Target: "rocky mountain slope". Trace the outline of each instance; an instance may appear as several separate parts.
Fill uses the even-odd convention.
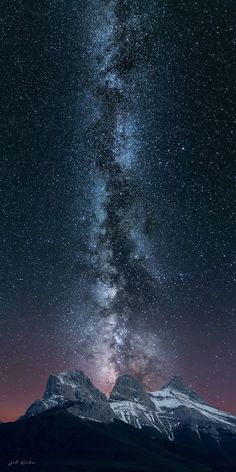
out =
[[[96,388],[85,374],[81,371],[72,371],[50,376],[48,380],[42,400],[35,401],[27,410],[25,414],[26,417],[33,416],[51,408],[64,405],[70,413],[83,418],[91,419],[106,422],[112,421],[114,414],[105,395]]]

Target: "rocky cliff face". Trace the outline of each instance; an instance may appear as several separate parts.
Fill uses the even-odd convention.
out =
[[[112,421],[115,415],[114,414],[105,395],[97,389],[95,387],[89,379],[82,371],[72,371],[50,376],[42,400],[38,400],[31,405],[26,412],[24,416],[32,416],[55,406],[63,406],[70,412],[77,416],[89,418],[106,422]]]
[[[193,400],[201,401],[205,403],[206,403],[200,396],[197,392],[196,392],[189,386],[184,383],[182,377],[178,376],[175,376],[168,384],[162,387],[161,391],[163,391],[167,389],[177,391],[186,395]]]
[[[150,398],[150,395],[146,392],[142,383],[138,381],[134,378],[128,375],[121,375],[117,380],[111,393],[109,398],[111,402],[114,401],[129,401],[138,403],[146,406],[150,408],[155,407]]]
[[[67,400],[75,401],[85,397],[88,398],[92,398],[99,401],[102,398],[106,399],[105,395],[103,394],[97,389],[95,387],[87,376],[81,371],[74,371],[61,373],[57,375],[50,375],[47,384],[43,397],[44,400],[50,399],[52,395],[54,395],[65,398]]]

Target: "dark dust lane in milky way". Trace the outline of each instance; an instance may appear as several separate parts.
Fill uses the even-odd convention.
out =
[[[145,40],[148,33],[143,16],[142,8],[136,2],[114,1],[92,2],[87,11],[88,19],[88,46],[87,51],[91,76],[86,92],[85,108],[89,110],[87,133],[89,144],[87,157],[91,162],[95,202],[93,225],[87,247],[92,278],[89,285],[91,292],[91,304],[86,306],[94,313],[88,327],[92,337],[89,347],[92,351],[91,368],[95,370],[97,383],[104,385],[104,379],[108,380],[108,388],[114,381],[118,373],[127,372],[134,373],[145,381],[150,375],[160,376],[164,362],[161,344],[157,334],[145,328],[145,320],[154,316],[158,317],[157,309],[158,297],[158,281],[159,275],[154,268],[148,252],[150,242],[147,233],[148,221],[145,209],[145,198],[138,160],[142,151],[141,132],[144,125],[141,112],[142,102],[142,88],[148,87],[148,69],[145,59]]]

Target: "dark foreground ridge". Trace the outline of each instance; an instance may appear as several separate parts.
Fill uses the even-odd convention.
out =
[[[11,470],[9,463],[20,461],[31,461],[35,464],[29,465],[27,469],[43,472],[63,471],[100,472],[124,471],[137,472],[192,472],[232,472],[236,471],[235,437],[229,433],[224,437],[224,446],[219,448],[214,440],[208,435],[204,433],[199,441],[192,431],[187,427],[179,428],[175,439],[172,443],[155,428],[145,427],[140,430],[118,420],[109,423],[105,423],[81,419],[68,412],[66,408],[56,407],[36,416],[13,423],[4,424],[0,426],[0,442],[1,446],[0,459],[0,471]],[[22,470],[22,465],[12,465],[12,470]]]

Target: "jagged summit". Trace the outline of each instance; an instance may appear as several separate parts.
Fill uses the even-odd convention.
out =
[[[152,402],[151,402],[149,394],[145,390],[144,385],[133,377],[127,374],[123,374],[117,378],[116,382],[112,391],[109,398],[110,401],[127,401],[138,402],[144,404],[148,406],[152,406]]]
[[[59,374],[50,375],[48,379],[45,391],[42,399],[46,399],[53,395],[60,395],[64,396],[68,400],[75,400],[82,395],[84,389],[85,390],[94,394],[95,390],[101,394],[98,389],[96,389],[88,377],[80,370],[74,370],[72,371],[59,373]]]
[[[86,375],[81,370],[73,370],[75,371],[64,372],[54,375],[49,376],[44,394],[42,400],[36,400],[26,411],[25,416],[33,416],[53,407],[58,406],[64,407],[70,412],[78,416],[95,419],[106,422],[108,421],[112,421],[114,414],[105,395],[97,389]]]
[[[166,385],[161,388],[161,392],[162,391],[166,389],[175,390],[183,393],[189,397],[196,400],[200,401],[204,401],[197,392],[194,391],[189,385],[185,384],[182,377],[180,376],[174,376]]]
[[[146,393],[142,384],[133,377],[128,374],[124,374],[120,376],[119,376],[116,381],[112,391],[110,395],[110,399],[117,400],[123,400],[132,399],[130,398],[135,399],[137,395],[141,395]]]
[[[185,384],[182,377],[177,375],[175,376],[168,382],[167,386],[175,388],[180,389],[183,387],[185,387]]]

